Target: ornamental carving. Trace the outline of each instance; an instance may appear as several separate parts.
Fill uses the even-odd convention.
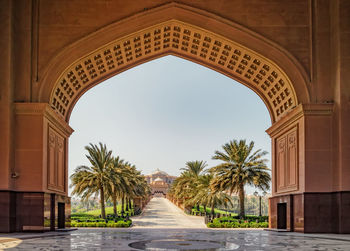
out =
[[[277,186],[275,192],[287,192],[294,191],[298,189],[299,182],[298,175],[299,171],[298,170],[298,152],[297,137],[298,133],[297,128],[293,128],[286,132],[279,137],[276,141],[277,146],[276,169],[275,177]]]
[[[68,67],[56,83],[50,98],[50,105],[67,120],[71,109],[77,99],[89,88],[107,77],[158,56],[170,54],[177,55],[217,70],[237,80],[251,88],[263,98],[269,109],[274,123],[298,103],[295,92],[289,79],[286,75],[276,64],[243,46],[216,34],[176,20],[172,20],[116,40],[80,59]]]
[[[288,139],[289,141],[289,146],[293,145],[294,146],[295,145],[296,137],[293,133],[292,135],[290,135]]]

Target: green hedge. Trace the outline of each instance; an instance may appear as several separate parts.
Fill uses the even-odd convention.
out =
[[[83,222],[87,221],[96,222],[100,221],[104,221],[105,220],[101,218],[97,215],[94,215],[86,213],[73,213],[75,214],[71,214],[71,220],[75,220]],[[107,214],[107,220],[117,220],[117,221],[122,219],[120,215],[116,216],[115,216],[111,214]],[[128,212],[128,214],[123,214],[125,215],[129,215],[129,216],[133,215],[133,212]]]
[[[99,217],[91,216],[79,216],[73,215],[75,216],[71,216],[71,220],[73,221],[82,222],[105,222],[105,219],[103,219]],[[118,217],[107,217],[106,221],[119,221],[124,220],[124,218]]]
[[[212,222],[214,223],[209,223],[206,225],[210,228],[268,228],[268,222],[259,222],[261,223],[253,222],[241,222],[243,223],[237,222],[230,222],[216,223]]]
[[[244,219],[240,219],[240,217],[238,216],[230,216],[217,218],[219,219],[223,222],[225,221],[242,220],[250,222],[252,221],[257,222],[255,221],[262,222],[267,222],[268,220],[268,216],[255,216],[247,215],[249,216],[245,216]]]
[[[257,222],[256,216],[253,221],[248,219],[242,220],[237,219],[234,217],[222,217],[220,218],[215,218],[212,223],[208,223],[207,226],[210,228],[268,228],[268,222]],[[260,219],[263,220],[263,218]]]
[[[108,223],[104,222],[80,222],[72,221],[71,226],[74,227],[130,227],[132,223],[132,221],[130,220],[128,220],[125,222],[121,220],[122,221],[113,222],[115,221],[109,221]]]

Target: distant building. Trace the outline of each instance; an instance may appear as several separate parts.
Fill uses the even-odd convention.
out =
[[[151,174],[145,176],[146,179],[151,188],[153,197],[154,196],[164,196],[166,195],[168,190],[173,182],[177,177],[168,175],[167,173],[158,169]]]

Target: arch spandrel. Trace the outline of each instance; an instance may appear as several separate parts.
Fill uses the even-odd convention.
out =
[[[50,97],[50,105],[68,121],[70,112],[78,98],[88,89],[105,79],[133,66],[157,57],[170,54],[177,55],[216,70],[237,80],[255,91],[264,101],[268,108],[273,123],[278,120],[291,109],[299,103],[292,84],[288,77],[276,64],[255,52],[243,46],[216,34],[192,25],[176,20],[170,20],[115,40],[72,63],[61,75],[54,87]]]

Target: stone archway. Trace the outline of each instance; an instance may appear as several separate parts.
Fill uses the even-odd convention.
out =
[[[258,94],[263,100],[268,108],[273,124],[292,109],[298,105],[298,99],[291,81],[284,71],[275,63],[261,55],[243,46],[218,35],[195,26],[176,20],[171,20],[160,24],[117,39],[81,58],[67,67],[55,84],[51,93],[49,101],[51,107],[55,110],[67,121],[76,101],[87,90],[99,82],[124,70],[157,57],[170,54],[182,57],[211,68],[243,83]]]
[[[40,83],[35,96],[39,102],[48,102],[67,122],[74,104],[83,93],[103,80],[128,69],[134,66],[165,55],[175,55],[206,66],[239,81],[257,93],[265,103],[270,113],[272,123],[278,120],[300,103],[309,103],[309,97],[306,73],[296,59],[281,47],[265,38],[237,24],[221,18],[210,13],[177,3],[171,3],[144,12],[107,26],[69,46],[52,60]]]
[[[70,114],[79,97],[89,89],[106,79],[137,65],[165,55],[179,56],[210,68],[237,80],[251,89],[261,97],[270,112],[272,127],[267,130],[272,140],[272,197],[270,201],[270,227],[276,228],[278,217],[277,208],[279,203],[286,203],[286,228],[291,231],[314,232],[323,231],[334,232],[338,231],[331,223],[332,206],[329,202],[332,198],[333,184],[329,180],[328,173],[332,171],[331,157],[322,162],[322,172],[318,172],[314,160],[325,154],[332,154],[332,124],[333,104],[310,104],[310,81],[303,67],[288,51],[264,37],[231,21],[205,11],[177,3],[171,3],[152,9],[146,10],[100,29],[67,46],[50,60],[41,79],[33,89],[31,103],[15,103],[16,128],[15,133],[15,171],[16,179],[15,190],[20,202],[16,207],[20,209],[29,204],[36,204],[44,210],[31,213],[35,220],[19,220],[15,227],[16,231],[29,230],[42,230],[46,227],[55,229],[55,214],[58,202],[65,203],[69,212],[67,156],[68,138],[73,131],[68,124]],[[311,207],[315,203],[327,210],[327,215],[320,219],[313,217]],[[314,140],[322,134],[322,141]]]

